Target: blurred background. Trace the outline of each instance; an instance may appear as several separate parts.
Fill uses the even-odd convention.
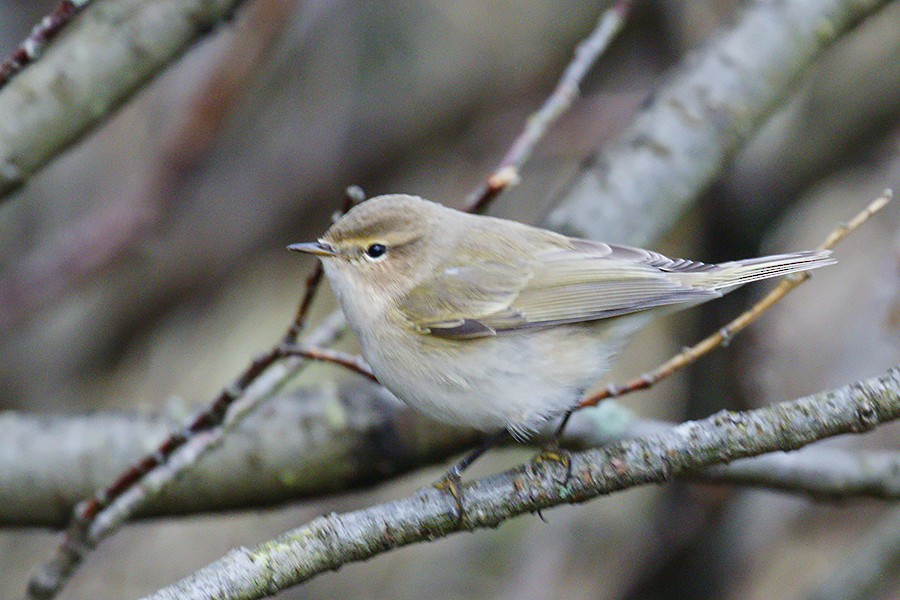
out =
[[[247,4],[231,25],[208,37],[109,120],[0,206],[0,409],[45,413],[83,413],[105,408],[137,413],[185,413],[205,404],[257,354],[278,340],[291,318],[313,262],[286,252],[285,244],[313,239],[326,229],[347,185],[358,184],[369,194],[411,192],[455,207],[491,172],[525,121],[549,94],[577,44],[592,28],[605,5],[595,2],[380,2],[256,0]],[[829,503],[789,494],[677,482],[613,496],[512,521],[499,528],[408,548],[322,576],[278,597],[711,598],[807,597],[853,557],[898,509],[872,499]],[[761,129],[656,249],[672,255],[714,261],[814,247],[833,227],[900,180],[900,5],[890,3],[826,52],[799,82],[787,103]],[[900,215],[896,203],[838,249],[839,265],[826,269],[748,332],[683,375],[622,402],[650,419],[682,420],[799,397],[883,372],[900,357]],[[554,196],[589,154],[618,134],[688,51],[733,22],[737,1],[638,2],[627,26],[584,85],[582,99],[542,143],[517,186],[492,206],[492,214],[540,224]],[[99,548],[65,591],[63,598],[136,597],[189,573],[238,545],[253,545],[325,512],[348,510],[404,495],[438,477],[443,465],[370,490],[262,511],[142,522],[128,526]],[[633,342],[611,379],[638,375],[735,316],[768,286],[761,285],[657,324]],[[52,548],[58,536],[47,530],[0,531],[0,597],[18,597],[29,572]],[[0,19],[0,55],[7,56],[56,1],[5,1]],[[498,471],[528,459],[531,449],[492,452],[472,476]],[[898,448],[895,424],[863,437],[828,442]],[[344,374],[324,368],[304,376],[298,385],[313,385]],[[900,598],[897,578],[879,587],[876,597]],[[327,291],[316,308],[319,315],[331,307]]]

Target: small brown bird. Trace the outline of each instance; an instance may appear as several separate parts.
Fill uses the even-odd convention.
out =
[[[350,326],[360,340],[363,354],[379,381],[406,403],[437,419],[486,431],[506,430],[519,439],[525,438],[546,420],[563,415],[575,408],[586,389],[596,383],[631,336],[657,315],[674,312],[719,297],[745,283],[834,264],[829,251],[808,251],[714,264],[669,258],[652,251],[568,237],[512,221],[463,213],[410,195],[386,195],[363,202],[337,221],[317,242],[294,244],[289,249],[318,255]]]

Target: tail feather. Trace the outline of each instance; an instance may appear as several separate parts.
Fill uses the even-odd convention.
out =
[[[685,284],[724,292],[747,283],[822,267],[836,263],[829,250],[819,250],[817,251],[806,251],[721,263],[708,271],[692,273],[683,273],[679,274]]]

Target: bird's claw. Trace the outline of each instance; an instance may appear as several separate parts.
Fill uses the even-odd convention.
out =
[[[540,452],[531,461],[537,465],[546,462],[556,463],[562,466],[565,470],[565,475],[560,484],[564,485],[568,483],[572,476],[572,466],[571,455],[569,451],[561,448],[557,442],[552,442],[542,448]]]
[[[461,475],[458,468],[454,466],[439,480],[433,485],[437,489],[449,493],[453,498],[456,505],[456,510],[455,519],[457,524],[462,523],[465,515],[465,511],[463,501],[463,491],[461,481]]]

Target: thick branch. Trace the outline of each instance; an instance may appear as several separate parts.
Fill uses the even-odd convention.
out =
[[[41,59],[17,75],[0,92],[0,131],[0,198],[5,196],[108,116],[154,76],[213,28],[228,19],[241,4],[242,0],[160,0],[152,3],[139,0],[107,0],[95,2],[60,34]]]
[[[882,0],[790,0],[783,2],[754,2],[741,15],[737,26],[711,42],[668,79],[666,85],[617,140],[600,151],[562,191],[562,202],[547,220],[550,227],[581,237],[643,245],[657,238],[720,173],[724,165],[756,132],[760,124],[787,98],[795,81],[828,46],[861,20],[886,3]]]
[[[883,375],[835,390],[743,413],[723,411],[704,420],[684,423],[665,432],[571,455],[572,476],[566,480],[565,466],[550,461],[526,466],[464,485],[465,512],[462,519],[456,519],[456,502],[450,495],[429,486],[411,497],[345,514],[330,514],[253,549],[239,548],[187,578],[148,597],[156,600],[218,597],[239,598],[261,598],[348,563],[363,560],[398,547],[442,537],[458,531],[496,526],[511,517],[561,504],[582,502],[597,496],[648,483],[659,483],[704,467],[777,450],[794,450],[820,439],[846,433],[866,432],[879,424],[900,417],[900,366]]]
[[[480,434],[439,424],[396,402],[379,388],[351,386],[336,394],[331,386],[282,395],[234,429],[223,444],[135,512],[134,519],[250,509],[355,490],[428,465],[439,464],[478,442]],[[77,502],[93,493],[166,437],[174,425],[169,418],[97,413],[88,416],[62,417],[8,412],[0,417],[0,526],[64,526]],[[758,457],[704,470],[691,476],[707,482],[756,486],[825,498],[867,497],[900,500],[900,451],[878,452],[853,449],[816,447],[793,453]],[[571,421],[564,443],[571,448],[588,448],[667,430],[673,424],[636,419],[634,414],[611,401],[596,409],[581,412]]]
[[[698,479],[716,483],[730,483],[805,493],[820,499],[866,496],[900,501],[900,452],[894,451],[868,452],[856,452],[835,448],[806,448],[795,453],[787,454],[772,454],[739,460],[727,465],[719,465],[705,469],[692,477]]]
[[[349,385],[339,394],[333,386],[295,392],[276,398],[232,430],[221,445],[137,509],[133,518],[169,516],[229,510],[250,509],[358,489],[447,458],[478,442],[479,434],[438,424],[404,407],[379,387]],[[171,419],[107,413],[73,417],[28,415],[11,412],[0,415],[0,526],[66,526],[77,503],[95,492],[165,439],[174,426]]]

